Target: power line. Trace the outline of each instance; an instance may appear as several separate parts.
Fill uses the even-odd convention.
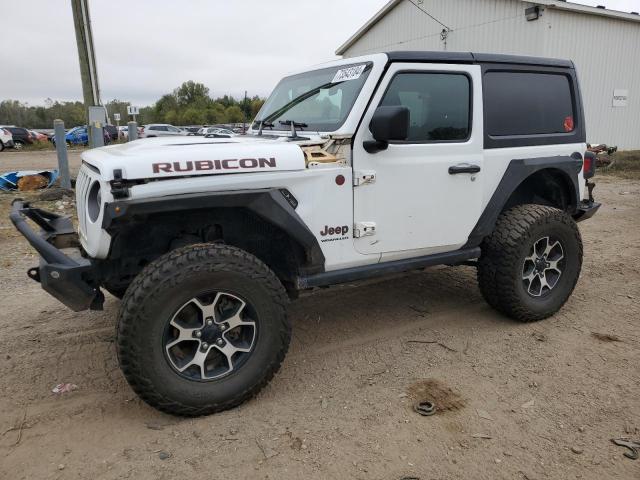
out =
[[[453,30],[435,17],[422,8],[412,0],[408,0],[408,1],[423,13],[449,31]]]
[[[362,51],[361,54],[366,54],[372,52],[379,52],[383,48],[390,47],[403,44],[425,39],[427,38],[439,36],[442,34],[440,33],[432,33],[402,40],[378,46]],[[469,25],[462,27],[456,29],[457,32],[487,25],[515,19],[521,17],[520,13],[519,15],[497,19],[476,24]]]

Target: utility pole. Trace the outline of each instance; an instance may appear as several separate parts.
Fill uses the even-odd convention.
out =
[[[243,104],[245,111],[242,113],[244,113],[243,118],[244,116],[243,127],[243,134],[246,133],[246,125],[247,119],[248,117],[246,108],[247,109],[248,108],[247,103],[247,90],[245,90],[244,93],[244,100]]]
[[[89,114],[90,107],[97,107],[101,105],[99,85],[90,18],[88,0],[71,0],[72,9],[80,68],[84,103],[87,114],[86,118],[92,146],[96,146],[95,141],[97,136],[100,144],[102,141],[102,124],[106,119],[106,111],[105,111],[103,120],[92,118],[94,116]],[[94,114],[97,109],[93,109]]]

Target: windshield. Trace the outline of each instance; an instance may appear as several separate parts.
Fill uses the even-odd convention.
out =
[[[372,68],[372,62],[338,66],[303,73],[287,77],[280,81],[258,114],[252,126],[253,129],[259,129],[262,120],[263,128],[273,130],[289,130],[291,126],[284,123],[293,121],[301,125],[301,130],[324,131],[334,131],[342,126],[350,112]]]

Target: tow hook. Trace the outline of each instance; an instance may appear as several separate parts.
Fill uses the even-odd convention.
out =
[[[27,276],[33,280],[37,282],[40,282],[40,273],[38,268],[37,267],[33,267],[27,271]]]

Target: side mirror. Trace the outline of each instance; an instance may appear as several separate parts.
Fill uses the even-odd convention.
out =
[[[399,141],[406,140],[408,134],[410,115],[409,108],[402,106],[381,106],[376,109],[370,123],[369,127],[375,141],[365,141],[363,146],[368,153],[374,153],[387,148],[390,141]]]

